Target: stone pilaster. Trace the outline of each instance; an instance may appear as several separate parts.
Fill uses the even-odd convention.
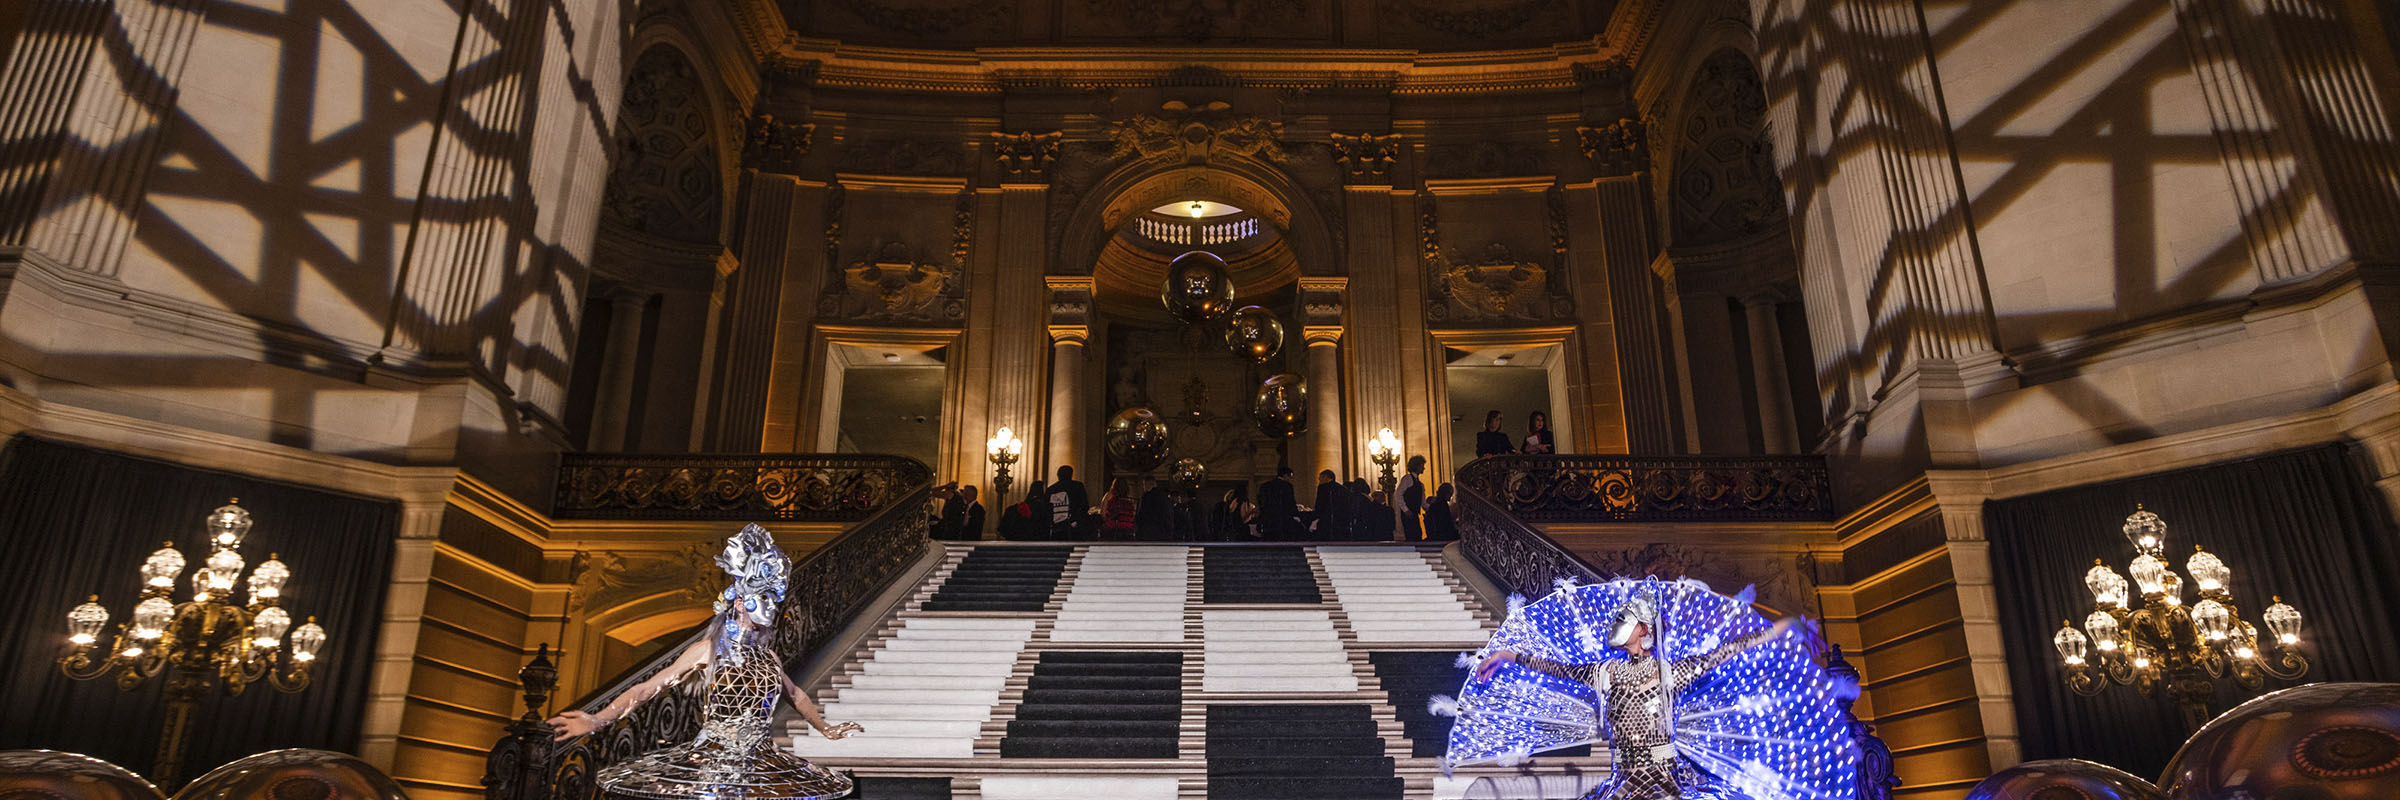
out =
[[[1798,452],[1797,428],[1794,417],[1777,309],[1783,298],[1780,291],[1760,291],[1747,294],[1740,299],[1745,311],[1747,333],[1761,442],[1764,452],[1772,454],[1787,454]]]
[[[0,251],[23,246],[68,269],[113,276],[128,239],[161,136],[162,117],[177,104],[177,89],[207,2],[196,0],[121,2],[114,0],[31,0],[0,76],[0,162],[13,166],[0,174]],[[0,252],[0,261],[19,260]]]
[[[1667,356],[1671,350],[1665,309],[1660,302],[1673,299],[1672,291],[1663,291],[1653,269],[1655,250],[1653,218],[1644,174],[1634,174],[1599,178],[1591,184],[1592,214],[1582,218],[1599,229],[1600,250],[1598,262],[1578,272],[1579,279],[1598,276],[1599,280],[1578,280],[1579,292],[1589,292],[1589,287],[1605,287],[1606,304],[1581,302],[1590,360],[1610,356],[1619,379],[1623,441],[1616,449],[1597,441],[1589,452],[1676,453],[1676,416],[1672,411],[1678,380]]]
[[[1405,436],[1408,430],[1403,399],[1408,386],[1403,377],[1402,332],[1398,319],[1404,315],[1421,319],[1421,309],[1401,305],[1401,281],[1421,283],[1421,270],[1416,250],[1417,230],[1399,223],[1418,219],[1415,208],[1423,200],[1385,185],[1354,185],[1346,187],[1349,234],[1346,322],[1341,351],[1348,411],[1341,423],[1343,440],[1364,444],[1383,426]],[[1364,462],[1364,453],[1344,453],[1343,463]]]
[[[983,442],[1001,427],[1009,427],[1027,442],[1024,455],[1011,472],[1021,490],[1032,478],[1052,471],[1058,462],[1048,452],[1048,400],[1051,394],[1048,288],[1044,280],[1048,265],[1047,212],[1049,186],[1037,183],[1004,183],[996,189],[977,189],[977,220],[995,220],[993,224],[976,224],[970,254],[967,329],[961,340],[967,352],[958,431],[952,434],[956,456],[949,468],[957,475],[982,475],[990,468],[982,460]],[[1097,466],[1077,465],[1081,474],[1098,475]]]
[[[717,342],[706,449],[719,452],[756,452],[765,444],[769,380],[778,357],[777,327],[787,261],[812,232],[796,211],[801,187],[796,179],[778,174],[751,171],[744,173],[744,236],[738,246],[739,264],[724,280],[723,303],[716,328]]]
[[[632,418],[638,368],[645,355],[641,350],[643,319],[650,293],[621,287],[610,294],[611,311],[591,420],[591,430],[586,446],[593,451],[612,452],[625,450],[629,432],[640,424]]]
[[[2201,83],[2223,162],[2243,212],[2241,222],[2261,283],[2274,284],[2302,279],[2347,262],[2393,263],[2400,256],[2400,178],[2400,147],[2371,72],[2356,45],[2346,11],[2338,0],[2175,0],[2173,7],[2196,76]]]

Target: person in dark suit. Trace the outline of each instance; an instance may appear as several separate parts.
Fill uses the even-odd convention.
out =
[[[1365,478],[1354,478],[1346,484],[1349,521],[1340,540],[1349,541],[1372,541],[1373,509],[1370,503],[1370,497],[1375,491]],[[1384,526],[1388,539],[1389,523]]]
[[[1348,489],[1341,484],[1333,470],[1322,470],[1319,474],[1320,482],[1316,488],[1314,509],[1316,517],[1313,539],[1331,541],[1346,540],[1350,538],[1351,512],[1352,501]]]
[[[1452,510],[1452,502],[1455,490],[1453,484],[1443,483],[1426,503],[1423,518],[1423,530],[1427,541],[1443,542],[1456,540],[1458,535]]]
[[[1428,463],[1423,455],[1410,456],[1406,464],[1406,473],[1397,484],[1399,507],[1399,523],[1403,541],[1412,542],[1421,541],[1425,538],[1421,517],[1428,491],[1422,477]]]
[[[1484,429],[1476,434],[1476,458],[1494,455],[1510,454],[1516,451],[1507,434],[1501,430],[1503,418],[1502,411],[1492,410],[1487,413]]]
[[[964,508],[961,517],[961,522],[956,531],[959,541],[977,541],[982,540],[986,517],[986,509],[979,501],[979,490],[972,485],[960,488],[959,497],[963,499]]]
[[[1037,480],[1031,483],[1025,500],[1008,508],[998,525],[998,531],[1002,539],[1013,541],[1028,541],[1046,538],[1049,525],[1048,494],[1044,482]]]
[[[960,488],[954,482],[937,488],[934,493],[944,499],[929,537],[938,540],[967,540],[980,537],[966,535],[968,508],[972,501],[972,487]]]
[[[1288,466],[1279,467],[1275,479],[1261,483],[1259,494],[1258,526],[1262,536],[1270,540],[1289,541],[1300,538],[1299,524],[1295,490],[1289,479],[1293,472]]]
[[[1395,514],[1387,494],[1378,490],[1369,495],[1369,500],[1364,507],[1361,529],[1363,541],[1386,542],[1394,541]]]
[[[1141,495],[1133,520],[1134,539],[1141,541],[1167,541],[1174,538],[1173,529],[1175,524],[1174,503],[1172,495],[1164,485],[1154,484]]]
[[[1061,465],[1057,470],[1057,480],[1049,485],[1049,513],[1051,538],[1059,540],[1083,539],[1091,506],[1084,484],[1073,478],[1074,470],[1072,466]]]

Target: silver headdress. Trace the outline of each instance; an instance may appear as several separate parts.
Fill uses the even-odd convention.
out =
[[[1646,624],[1655,632],[1659,626],[1659,611],[1651,592],[1639,591],[1617,606],[1608,622],[1610,646],[1623,647],[1632,639],[1635,622]]]
[[[716,556],[716,563],[724,569],[731,581],[714,603],[715,613],[723,615],[730,609],[737,609],[759,626],[773,624],[776,608],[784,601],[788,586],[790,559],[775,543],[764,528],[752,523],[727,540],[725,548]]]

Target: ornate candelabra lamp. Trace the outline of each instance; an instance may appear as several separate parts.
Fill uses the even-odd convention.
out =
[[[1393,468],[1398,464],[1403,445],[1390,428],[1386,427],[1380,429],[1374,438],[1368,443],[1370,461],[1380,467],[1381,475],[1379,480],[1380,488],[1388,495],[1394,491],[1397,481]]]
[[[2256,626],[2240,620],[2240,611],[2228,590],[2232,573],[2220,558],[2196,546],[2185,564],[2200,599],[2187,607],[2183,594],[2185,582],[2163,559],[2166,525],[2159,516],[2139,508],[2124,521],[2123,533],[2138,553],[2127,569],[2144,602],[2138,609],[2130,605],[2128,580],[2097,559],[2084,580],[2096,601],[2081,631],[2066,623],[2054,636],[2054,644],[2069,672],[2065,682],[2080,695],[2095,696],[2112,684],[2133,686],[2147,696],[2161,689],[2181,708],[2187,729],[2196,730],[2208,720],[2216,680],[2229,675],[2243,688],[2259,689],[2268,675],[2287,680],[2303,675],[2310,663],[2299,650],[2302,614],[2276,597],[2261,617],[2274,639],[2261,649]]]
[[[148,556],[140,568],[143,595],[128,621],[119,624],[106,656],[94,658],[92,652],[111,614],[94,596],[68,613],[70,652],[58,660],[63,673],[77,680],[93,680],[114,672],[120,690],[129,690],[164,672],[166,711],[152,779],[161,786],[177,786],[192,711],[198,698],[215,688],[236,697],[253,683],[263,682],[289,694],[309,686],[308,671],[327,634],[313,619],[293,630],[288,612],[278,606],[282,589],[292,573],[274,554],[249,573],[247,607],[230,602],[245,565],[237,547],[252,525],[249,513],[231,501],[205,517],[212,552],[190,580],[191,598],[179,604],[168,600],[187,560],[170,542]]]
[[[1007,468],[1019,459],[1024,442],[1016,436],[1010,428],[1004,426],[986,442],[987,456],[996,469],[993,485],[995,502],[1005,502],[1012,480]]]

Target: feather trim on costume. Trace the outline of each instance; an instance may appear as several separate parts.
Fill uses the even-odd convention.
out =
[[[1459,710],[1457,700],[1447,695],[1436,694],[1429,697],[1428,704],[1428,711],[1434,715],[1448,717],[1457,717]]]
[[[1555,578],[1554,585],[1557,591],[1566,592],[1572,591],[1579,586],[1579,580],[1576,576],[1570,575]]]
[[[1527,603],[1526,598],[1521,594],[1513,592],[1507,596],[1506,602],[1508,609],[1508,617],[1514,619]]]
[[[1478,653],[1474,651],[1463,651],[1457,654],[1454,665],[1462,669],[1473,669],[1481,663]]]
[[[1500,766],[1511,767],[1521,764],[1530,758],[1532,754],[1529,748],[1519,747],[1504,752],[1498,755],[1497,762]]]
[[[1747,585],[1738,593],[1733,597],[1737,602],[1745,606],[1753,604],[1756,598],[1756,589],[1755,584]]]

